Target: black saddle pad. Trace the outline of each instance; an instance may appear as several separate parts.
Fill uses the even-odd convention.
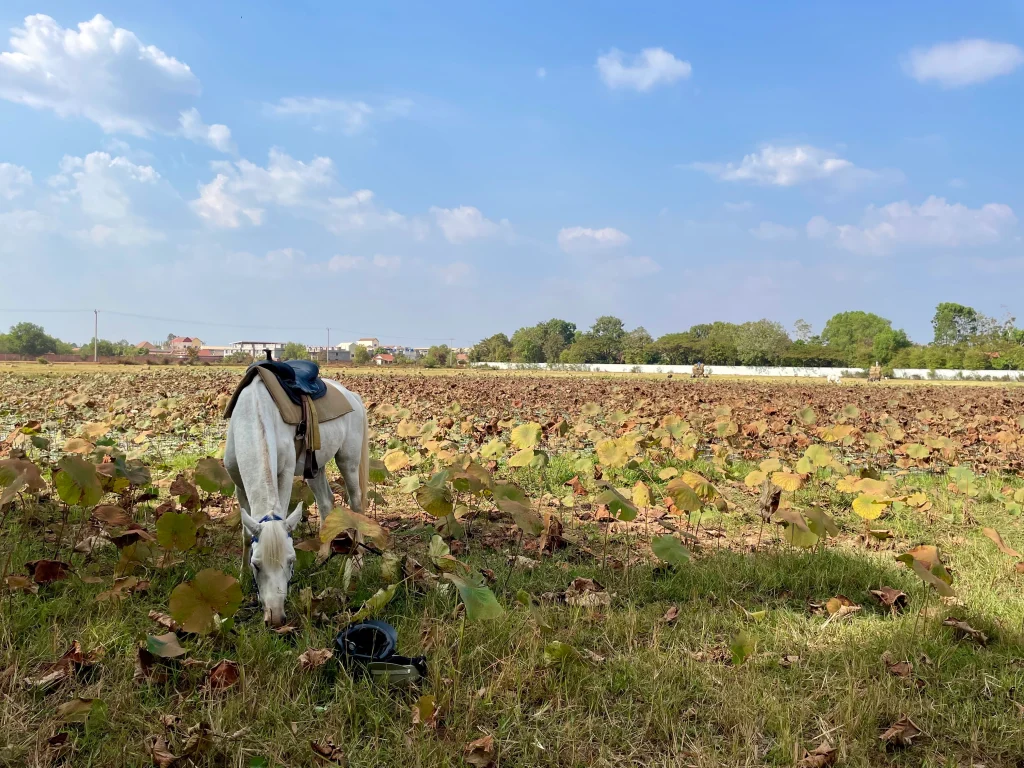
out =
[[[301,405],[301,395],[307,395],[316,401],[327,393],[327,385],[319,376],[319,367],[315,362],[306,360],[291,360],[289,361],[258,361],[252,365],[270,370],[277,377],[286,393],[293,402]]]

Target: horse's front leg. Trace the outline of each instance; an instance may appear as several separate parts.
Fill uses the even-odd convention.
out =
[[[333,508],[334,498],[327,476],[326,467],[321,466],[319,473],[308,482],[316,501],[318,514],[321,526],[321,528],[324,520]]]

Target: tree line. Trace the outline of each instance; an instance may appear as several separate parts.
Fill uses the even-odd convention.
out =
[[[610,363],[687,365],[702,362],[709,365],[852,367],[865,368],[877,363],[887,367],[930,369],[1024,370],[1024,330],[1017,328],[1013,317],[997,320],[961,304],[946,302],[938,304],[932,319],[933,340],[926,344],[914,344],[904,330],[893,328],[891,321],[871,312],[849,311],[833,315],[818,334],[807,321],[797,320],[790,332],[780,323],[765,319],[738,324],[719,321],[698,325],[654,339],[642,326],[628,331],[620,318],[600,316],[588,330],[579,329],[574,323],[557,319],[518,329],[510,338],[502,332],[481,340],[470,353],[471,361],[564,364]]]

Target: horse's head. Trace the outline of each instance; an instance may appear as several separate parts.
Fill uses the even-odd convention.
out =
[[[251,540],[249,561],[257,587],[260,601],[264,611],[264,621],[274,626],[281,626],[285,620],[285,603],[296,557],[291,534],[302,518],[302,504],[300,503],[287,519],[271,513],[256,521],[244,508],[241,512],[242,523]]]

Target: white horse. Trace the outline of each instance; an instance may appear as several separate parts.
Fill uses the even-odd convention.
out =
[[[258,376],[239,394],[230,419],[223,462],[236,487],[243,530],[243,559],[246,551],[245,541],[249,539],[249,562],[257,587],[266,622],[278,627],[285,621],[285,603],[296,557],[291,534],[302,519],[302,503],[289,516],[288,509],[294,477],[303,475],[304,457],[299,461],[296,450],[296,426],[286,424],[265,385]],[[369,433],[366,410],[361,398],[335,381],[325,379],[325,383],[340,390],[352,405],[352,412],[320,425],[321,449],[315,453],[319,471],[308,483],[313,492],[322,522],[333,507],[333,495],[326,476],[326,464],[333,457],[340,469],[351,508],[361,514],[365,508],[369,486]]]

